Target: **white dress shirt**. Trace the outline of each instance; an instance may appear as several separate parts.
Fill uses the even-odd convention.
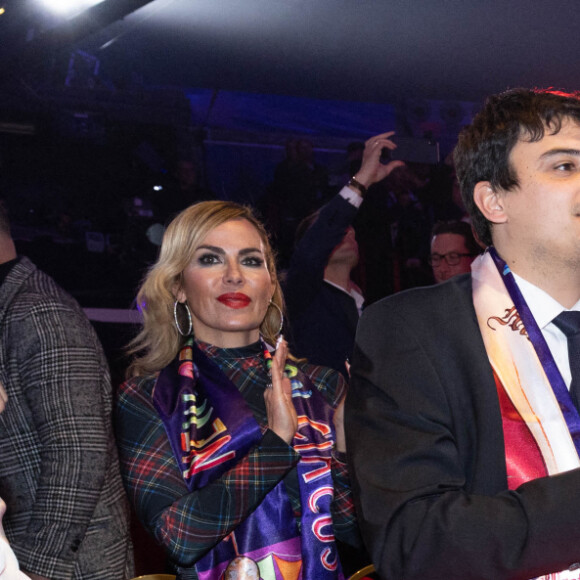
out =
[[[521,292],[531,312],[547,343],[556,364],[568,388],[570,388],[571,380],[571,374],[568,355],[568,347],[566,335],[551,321],[563,311],[572,310],[580,311],[580,300],[570,309],[566,308],[544,291],[514,273],[514,277]]]
[[[358,287],[353,282],[349,290],[348,290],[324,278],[325,282],[335,287],[353,298],[355,302],[360,317],[364,302],[364,298]],[[348,187],[344,186],[339,193],[344,199],[357,208],[359,208],[362,203],[363,199],[361,195],[353,191]]]

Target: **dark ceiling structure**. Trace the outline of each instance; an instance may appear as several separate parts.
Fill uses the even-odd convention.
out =
[[[379,130],[397,129],[397,136],[438,142],[443,156],[454,147],[457,132],[487,95],[517,86],[557,87],[568,91],[580,88],[579,56],[580,0],[105,0],[68,18],[51,12],[51,5],[65,2],[83,8],[90,0],[0,0],[0,195],[7,197],[14,221],[26,229],[54,232],[55,216],[64,215],[116,239],[131,196],[153,196],[151,186],[169,178],[176,159],[195,159],[205,183],[222,198],[254,202],[267,191],[275,166],[283,159],[286,138],[311,138],[321,164],[339,166],[347,143],[365,139]],[[86,291],[99,300],[111,290],[110,278],[99,273],[82,283],[70,265],[81,258],[55,260],[40,237],[34,259],[59,279],[57,268],[62,265],[62,284],[80,295]]]
[[[515,86],[551,86],[572,90],[580,85],[578,58],[580,6],[577,0],[508,0],[304,0],[107,0],[65,23],[49,19],[45,1],[41,6],[41,0],[5,0],[6,11],[0,18],[2,65],[18,63],[20,74],[34,84],[35,66],[54,57],[54,51],[78,48],[98,58],[101,73],[116,81],[125,75],[137,75],[149,86],[189,87],[269,93],[329,99],[392,103],[407,99],[435,99],[479,102],[485,95]]]

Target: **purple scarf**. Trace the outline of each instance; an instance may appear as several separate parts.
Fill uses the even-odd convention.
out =
[[[302,457],[297,467],[302,508],[301,534],[298,530],[283,480],[272,490],[253,513],[195,565],[200,580],[226,579],[241,567],[256,568],[263,580],[313,579],[332,580],[343,578],[333,535],[330,505],[334,494],[330,466],[334,435],[332,419],[333,411],[308,378],[289,360],[285,369],[292,383],[293,400],[299,419],[299,426],[292,445]],[[208,358],[190,338],[173,362],[160,372],[154,391],[153,403],[163,422],[184,480],[190,490],[199,489],[218,478],[240,461],[262,438],[261,429],[237,388],[213,361]]]

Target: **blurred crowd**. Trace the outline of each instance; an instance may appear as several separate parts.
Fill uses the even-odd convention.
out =
[[[175,154],[164,160],[148,145],[139,144],[124,165],[120,159],[86,160],[73,163],[68,181],[60,174],[60,184],[51,191],[49,182],[37,183],[24,164],[17,178],[8,158],[4,159],[0,194],[6,201],[12,217],[14,239],[22,253],[29,255],[86,306],[126,307],[147,268],[156,258],[164,227],[178,211],[198,201],[227,198],[227,192],[216,193],[209,185],[202,157]],[[434,283],[429,260],[431,230],[437,222],[458,221],[466,217],[459,193],[450,157],[438,164],[408,162],[371,188],[353,224],[361,256],[352,277],[364,291],[367,304],[403,289]],[[247,192],[247,198],[235,200],[253,205],[266,224],[276,250],[279,268],[283,271],[289,267],[299,223],[330,200],[360,167],[364,146],[362,142],[350,142],[340,161],[330,167],[318,162],[316,144],[307,139],[290,139],[286,142],[284,159],[272,168],[269,184],[260,192]],[[85,265],[73,273],[66,265],[74,262]],[[42,162],[32,159],[30,164],[42,166]]]

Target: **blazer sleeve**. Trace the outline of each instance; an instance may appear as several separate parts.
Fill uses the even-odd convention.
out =
[[[101,494],[110,459],[111,428],[110,417],[112,396],[108,370],[101,347],[89,322],[79,310],[40,295],[37,302],[15,326],[13,349],[17,351],[19,379],[26,405],[30,410],[40,456],[40,471],[37,476],[35,499],[26,535],[15,538],[13,547],[23,568],[47,577],[72,577],[79,546],[84,537]],[[27,441],[19,440],[13,443],[25,450]]]
[[[374,564],[382,578],[390,580],[417,580],[427,578],[508,580],[533,578],[545,573],[563,570],[580,560],[580,533],[577,526],[580,515],[580,470],[575,470],[553,477],[532,480],[512,492],[503,487],[489,494],[473,488],[462,438],[471,437],[471,455],[479,454],[485,442],[478,442],[478,425],[464,425],[471,417],[470,400],[462,407],[457,402],[455,392],[480,388],[482,383],[466,384],[468,380],[456,378],[453,385],[440,371],[442,358],[450,363],[462,350],[453,348],[441,338],[447,330],[443,327],[418,326],[416,322],[420,315],[402,307],[399,302],[382,301],[368,308],[362,317],[357,336],[352,369],[352,384],[347,399],[346,415],[347,445],[360,526]],[[467,369],[474,362],[467,357],[454,366]],[[499,452],[496,459],[500,466],[504,459]]]

